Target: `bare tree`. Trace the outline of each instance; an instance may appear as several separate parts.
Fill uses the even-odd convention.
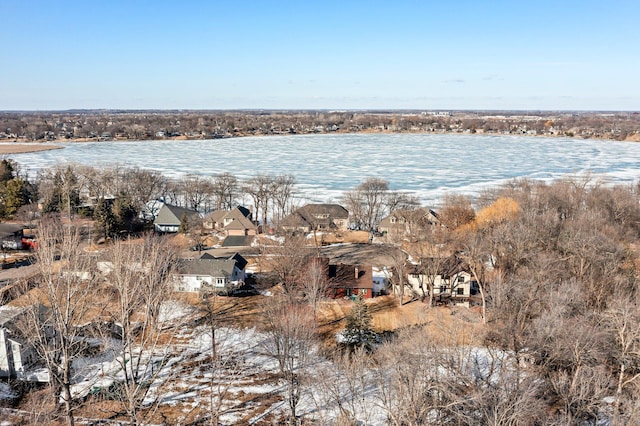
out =
[[[312,308],[315,320],[317,320],[318,309],[321,301],[326,299],[328,290],[330,285],[329,272],[329,264],[327,258],[312,257],[308,259],[307,265],[304,268],[300,278],[300,288],[306,301]]]
[[[264,310],[264,320],[267,327],[267,336],[264,343],[265,349],[275,357],[278,363],[280,375],[286,390],[286,400],[290,411],[289,424],[298,425],[298,414],[297,410],[304,387],[304,368],[308,366],[315,348],[316,336],[316,329],[313,314],[307,306],[298,304],[291,304],[285,298],[271,297]]]
[[[264,228],[267,224],[269,205],[270,201],[272,198],[273,183],[274,179],[272,176],[262,175],[256,175],[246,181],[243,185],[243,189],[252,199],[255,211],[255,218],[262,218],[261,224]]]
[[[343,197],[343,201],[348,209],[352,214],[354,221],[359,228],[371,231],[375,228],[384,215],[389,188],[389,184],[386,180],[379,178],[368,178],[359,184],[354,190],[346,192]]]
[[[307,246],[306,239],[302,236],[290,236],[281,244],[262,247],[260,260],[264,266],[264,269],[272,272],[283,286],[286,293],[292,300],[296,300],[302,287],[302,278],[307,267],[310,259],[313,254],[311,248]]]
[[[332,364],[322,364],[315,374],[315,382],[320,391],[313,393],[314,399],[322,424],[350,425],[359,423],[370,424],[372,416],[371,404],[375,397],[375,388],[376,384],[374,371],[369,367],[375,365],[374,357],[363,348],[359,348],[351,352],[339,352],[332,355]],[[337,416],[333,413],[337,408]]]
[[[167,343],[173,334],[178,323],[161,315],[161,308],[171,294],[172,278],[171,273],[175,258],[175,251],[163,237],[147,235],[142,242],[124,241],[116,241],[107,254],[108,285],[114,295],[115,307],[112,311],[113,320],[120,328],[120,339],[114,350],[115,359],[120,365],[122,378],[114,377],[115,380],[122,381],[119,397],[132,424],[138,424],[143,421],[150,407],[158,407],[157,395],[150,394],[150,383],[159,379],[159,375],[169,356]]]
[[[271,192],[273,201],[276,207],[277,215],[278,220],[285,216],[291,200],[295,179],[293,175],[287,174],[289,175],[279,175],[274,178],[272,184],[273,186]]]
[[[237,178],[233,175],[229,173],[224,173],[213,177],[213,192],[216,204],[216,209],[225,209],[229,210],[233,208],[235,201],[238,196],[239,186]]]
[[[468,223],[472,222],[475,218],[475,212],[468,198],[462,195],[447,195],[444,201],[444,205],[439,212],[439,217],[443,225],[452,230],[454,230]]]
[[[482,310],[482,318],[483,324],[486,324],[487,318],[487,292],[486,269],[491,257],[486,248],[486,241],[481,233],[473,231],[461,234],[460,246],[461,250],[459,254],[460,258],[466,262],[473,278],[478,286],[481,298]]]
[[[39,246],[36,256],[37,260],[36,264],[39,271],[37,289],[27,293],[28,305],[23,325],[29,342],[34,348],[47,369],[54,399],[60,406],[68,425],[75,424],[74,405],[72,390],[74,372],[73,365],[74,357],[81,354],[88,346],[87,333],[91,332],[82,326],[92,319],[90,313],[98,316],[102,308],[95,296],[98,284],[94,261],[81,250],[81,235],[77,226],[64,226],[58,221],[52,218],[46,218],[41,221],[38,231]]]
[[[197,175],[187,175],[179,182],[182,186],[182,191],[185,197],[185,201],[188,207],[193,210],[199,211],[203,209],[208,211],[210,208],[210,204],[214,191],[213,184],[209,178]]]
[[[144,212],[148,205],[156,200],[160,199],[165,192],[168,179],[159,172],[150,170],[145,170],[134,167],[126,170],[125,189],[126,193],[130,199],[133,206],[139,212]],[[155,217],[158,211],[149,211],[150,217]]]
[[[621,294],[612,301],[604,316],[606,326],[613,337],[612,353],[616,364],[617,374],[617,382],[615,390],[615,399],[612,422],[613,425],[624,424],[620,419],[630,415],[622,409],[625,392],[640,381],[640,316],[635,301]],[[635,396],[639,396],[636,391]]]

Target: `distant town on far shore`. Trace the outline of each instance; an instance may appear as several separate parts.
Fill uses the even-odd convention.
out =
[[[640,115],[636,112],[532,111],[496,111],[398,110],[391,111],[373,110],[164,110],[68,110],[64,111],[0,111],[0,142],[49,142],[181,139],[207,139],[280,134],[347,133],[458,133],[573,137],[618,140],[640,141]]]

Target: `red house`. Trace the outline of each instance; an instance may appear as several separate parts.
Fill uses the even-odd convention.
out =
[[[331,264],[328,257],[313,257],[308,260],[305,272],[306,277],[318,276],[320,275],[326,284],[326,296],[335,299],[354,296],[360,296],[363,298],[373,298],[373,278],[371,265]]]
[[[341,263],[336,265],[329,265],[329,280],[330,284],[328,294],[329,297],[336,298],[340,298],[352,296],[360,296],[365,299],[373,297],[373,286],[372,265],[350,265]]]

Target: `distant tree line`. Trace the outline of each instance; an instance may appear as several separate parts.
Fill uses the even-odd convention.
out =
[[[256,135],[323,133],[332,132],[352,133],[363,132],[476,133],[507,134],[528,134],[601,138],[623,140],[638,133],[640,129],[640,118],[637,113],[619,112],[614,113],[528,112],[485,112],[461,111],[433,113],[426,111],[391,112],[387,111],[113,111],[87,110],[82,111],[48,112],[0,112],[0,140],[30,141],[107,140],[146,140],[172,138],[203,139]]]

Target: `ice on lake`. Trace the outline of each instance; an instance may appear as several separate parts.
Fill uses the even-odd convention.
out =
[[[436,204],[445,193],[476,194],[483,190],[516,178],[551,180],[565,176],[589,172],[610,182],[623,183],[637,182],[640,175],[640,144],[627,142],[530,137],[469,135],[383,134],[324,134],[318,135],[251,137],[208,140],[62,143],[65,149],[13,155],[14,159],[32,175],[40,169],[62,162],[73,162],[95,166],[121,164],[156,170],[173,177],[190,173],[208,175],[229,172],[242,179],[259,174],[290,174],[295,175],[299,197],[311,201],[337,201],[344,191],[351,189],[367,177],[380,177],[390,182],[391,188],[413,192],[426,204]]]

